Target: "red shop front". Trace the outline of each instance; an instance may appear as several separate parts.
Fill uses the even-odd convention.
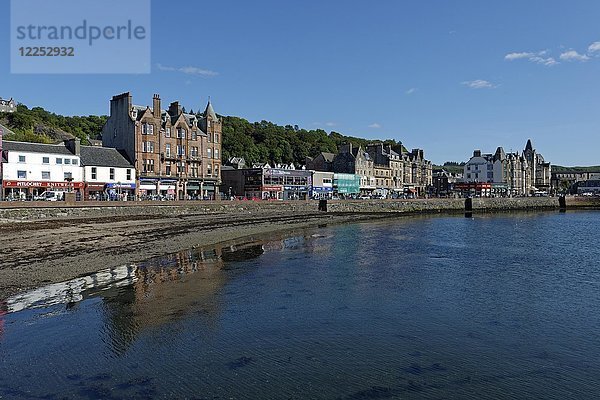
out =
[[[84,186],[84,182],[64,182],[42,181],[29,181],[5,180],[2,183],[4,198],[9,199],[26,199],[30,200],[37,196],[41,195],[45,191],[58,191],[67,192],[72,191],[80,193]]]

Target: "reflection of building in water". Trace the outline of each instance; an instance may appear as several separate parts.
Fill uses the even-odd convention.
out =
[[[8,312],[16,312],[28,308],[39,308],[46,307],[58,304],[65,304],[74,303],[93,296],[104,290],[114,287],[120,287],[129,285],[135,281],[135,274],[136,266],[121,266],[114,268],[103,270],[93,274],[67,281],[49,285],[20,294],[11,297],[6,300],[7,308]]]

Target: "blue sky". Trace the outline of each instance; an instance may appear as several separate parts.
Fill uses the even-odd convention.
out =
[[[528,137],[549,162],[564,165],[599,165],[600,127],[600,1],[529,0],[488,2],[472,0],[386,0],[367,2],[308,0],[300,2],[266,1],[156,1],[152,1],[152,70],[151,74],[10,75],[8,40],[0,42],[0,53],[7,57],[0,65],[0,97],[12,97],[30,106],[39,105],[54,112],[70,115],[107,114],[111,95],[131,90],[136,104],[151,104],[152,93],[160,93],[164,104],[178,99],[187,109],[203,109],[209,95],[218,113],[238,116],[254,121],[265,119],[280,124],[296,124],[306,128],[321,128],[359,137],[400,140],[409,148],[424,148],[426,157],[437,163],[468,160],[475,148],[491,153],[500,145],[508,151],[522,150]],[[9,2],[0,4],[0,21],[5,37],[9,37]]]

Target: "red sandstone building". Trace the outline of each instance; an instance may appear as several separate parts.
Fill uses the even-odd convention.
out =
[[[154,95],[152,107],[133,105],[131,93],[127,92],[113,97],[110,103],[110,116],[102,131],[102,144],[106,147],[113,147],[124,152],[134,165],[137,173],[136,182],[136,195],[140,197],[158,196],[175,199],[215,199],[219,194],[221,166],[221,140],[222,124],[209,101],[203,114],[184,113],[178,102],[172,102],[167,110],[162,110],[160,95]]]

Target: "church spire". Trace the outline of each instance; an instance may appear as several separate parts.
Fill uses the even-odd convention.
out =
[[[531,144],[531,139],[528,139],[525,149],[525,151],[533,151],[532,142]]]

